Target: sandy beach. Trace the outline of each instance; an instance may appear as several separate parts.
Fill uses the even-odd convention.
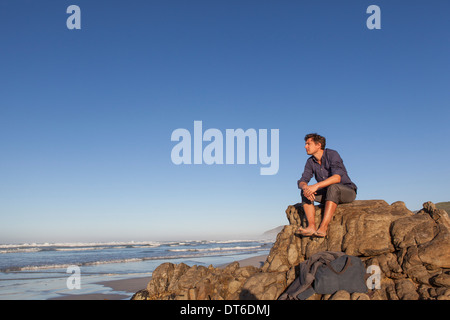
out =
[[[49,299],[50,300],[129,300],[133,294],[140,290],[145,289],[148,283],[151,279],[151,277],[139,277],[136,278],[106,281],[95,283],[112,289],[112,293],[108,294],[101,293],[83,294],[76,295],[72,294]],[[264,263],[268,255],[260,255],[258,256],[252,257],[238,261],[241,267],[250,266],[261,267]],[[225,264],[217,267],[224,267],[229,264]],[[121,292],[124,294],[115,293],[113,292]]]
[[[63,295],[59,297],[48,299],[51,300],[126,300],[130,299],[133,294],[142,289],[145,289],[148,283],[151,279],[151,277],[140,277],[136,278],[117,280],[99,282],[95,283],[106,287],[111,288],[113,292],[117,292],[117,291],[130,293],[128,295],[111,293],[111,294],[96,293],[90,294],[78,294],[80,295],[73,294],[67,295]]]
[[[251,257],[246,259],[240,260],[238,260],[239,264],[241,267],[250,266],[254,266],[258,268],[262,267],[265,261],[266,261],[267,255],[258,255],[260,256]],[[218,267],[224,267],[228,265],[229,264],[225,264],[221,266]]]

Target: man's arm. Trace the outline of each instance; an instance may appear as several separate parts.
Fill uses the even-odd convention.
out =
[[[302,181],[298,181],[298,188],[301,189],[302,189],[308,185],[306,182]]]
[[[335,174],[330,177],[322,181],[315,184],[315,187],[316,185],[318,189],[321,189],[327,187],[332,184],[336,184],[341,182],[341,177],[339,174]]]
[[[303,186],[307,186],[308,183],[313,176],[313,169],[309,159],[305,165],[303,173],[300,180],[297,181],[298,187],[299,189],[303,189]]]

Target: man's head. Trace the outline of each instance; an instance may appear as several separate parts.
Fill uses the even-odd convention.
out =
[[[312,155],[319,151],[319,150],[323,150],[325,149],[326,141],[325,137],[320,136],[316,133],[311,133],[306,135],[304,139],[305,141],[305,148],[307,152],[308,155]]]

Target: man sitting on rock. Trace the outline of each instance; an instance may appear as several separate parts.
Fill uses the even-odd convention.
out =
[[[328,225],[335,211],[338,204],[351,202],[355,200],[357,188],[355,184],[351,181],[341,158],[337,151],[329,149],[325,149],[326,139],[315,133],[305,135],[305,148],[308,155],[312,155],[307,160],[301,179],[298,182],[298,186],[301,190],[302,198],[302,203],[308,224],[307,228],[299,228],[298,233],[303,236],[326,237]],[[319,228],[315,228],[315,212],[314,201],[325,204],[324,214]],[[314,174],[317,184],[307,185],[313,176]]]

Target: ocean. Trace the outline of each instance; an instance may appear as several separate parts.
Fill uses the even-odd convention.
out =
[[[44,300],[71,294],[123,294],[131,297],[130,292],[111,292],[112,289],[99,284],[97,282],[128,279],[142,277],[150,277],[157,266],[165,262],[180,263],[191,265],[217,266],[255,256],[268,254],[273,244],[273,240],[204,240],[128,242],[88,243],[76,243],[6,244],[0,245],[0,300]]]

